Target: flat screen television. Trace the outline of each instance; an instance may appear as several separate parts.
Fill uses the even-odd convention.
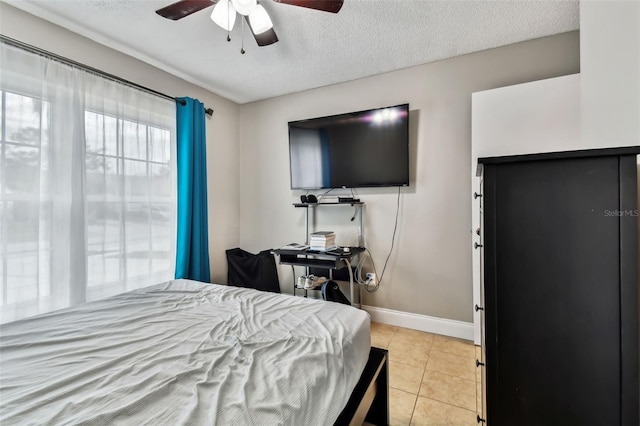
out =
[[[409,186],[409,104],[393,106],[324,117],[289,122],[290,179],[292,189],[315,189]]]

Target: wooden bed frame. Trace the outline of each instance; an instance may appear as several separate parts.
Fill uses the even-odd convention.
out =
[[[334,424],[334,426],[342,426],[347,425],[360,426],[366,421],[367,423],[380,426],[389,424],[389,397],[388,386],[389,380],[388,357],[388,350],[374,347],[371,348],[368,361],[362,374],[346,406],[343,410]]]

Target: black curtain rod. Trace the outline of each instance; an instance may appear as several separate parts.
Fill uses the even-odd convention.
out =
[[[185,105],[186,101],[174,97],[130,81],[87,65],[39,48],[1,34],[0,35],[0,40],[5,43],[31,52],[79,69],[90,72],[97,75],[129,86],[154,95],[179,102],[181,105]],[[205,113],[210,116],[213,116],[214,109],[204,106]]]

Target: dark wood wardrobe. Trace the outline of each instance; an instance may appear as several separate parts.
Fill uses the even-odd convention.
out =
[[[483,169],[483,308],[483,361],[486,410],[482,419],[489,425],[639,425],[638,250],[638,147],[620,148],[479,159]]]

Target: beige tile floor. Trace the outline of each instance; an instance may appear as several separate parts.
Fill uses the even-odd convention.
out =
[[[474,346],[473,342],[374,322],[371,326],[371,334],[372,346],[389,349],[390,404],[390,424],[395,426],[406,425],[477,425],[476,417],[481,399],[479,370],[475,364],[478,349]]]

